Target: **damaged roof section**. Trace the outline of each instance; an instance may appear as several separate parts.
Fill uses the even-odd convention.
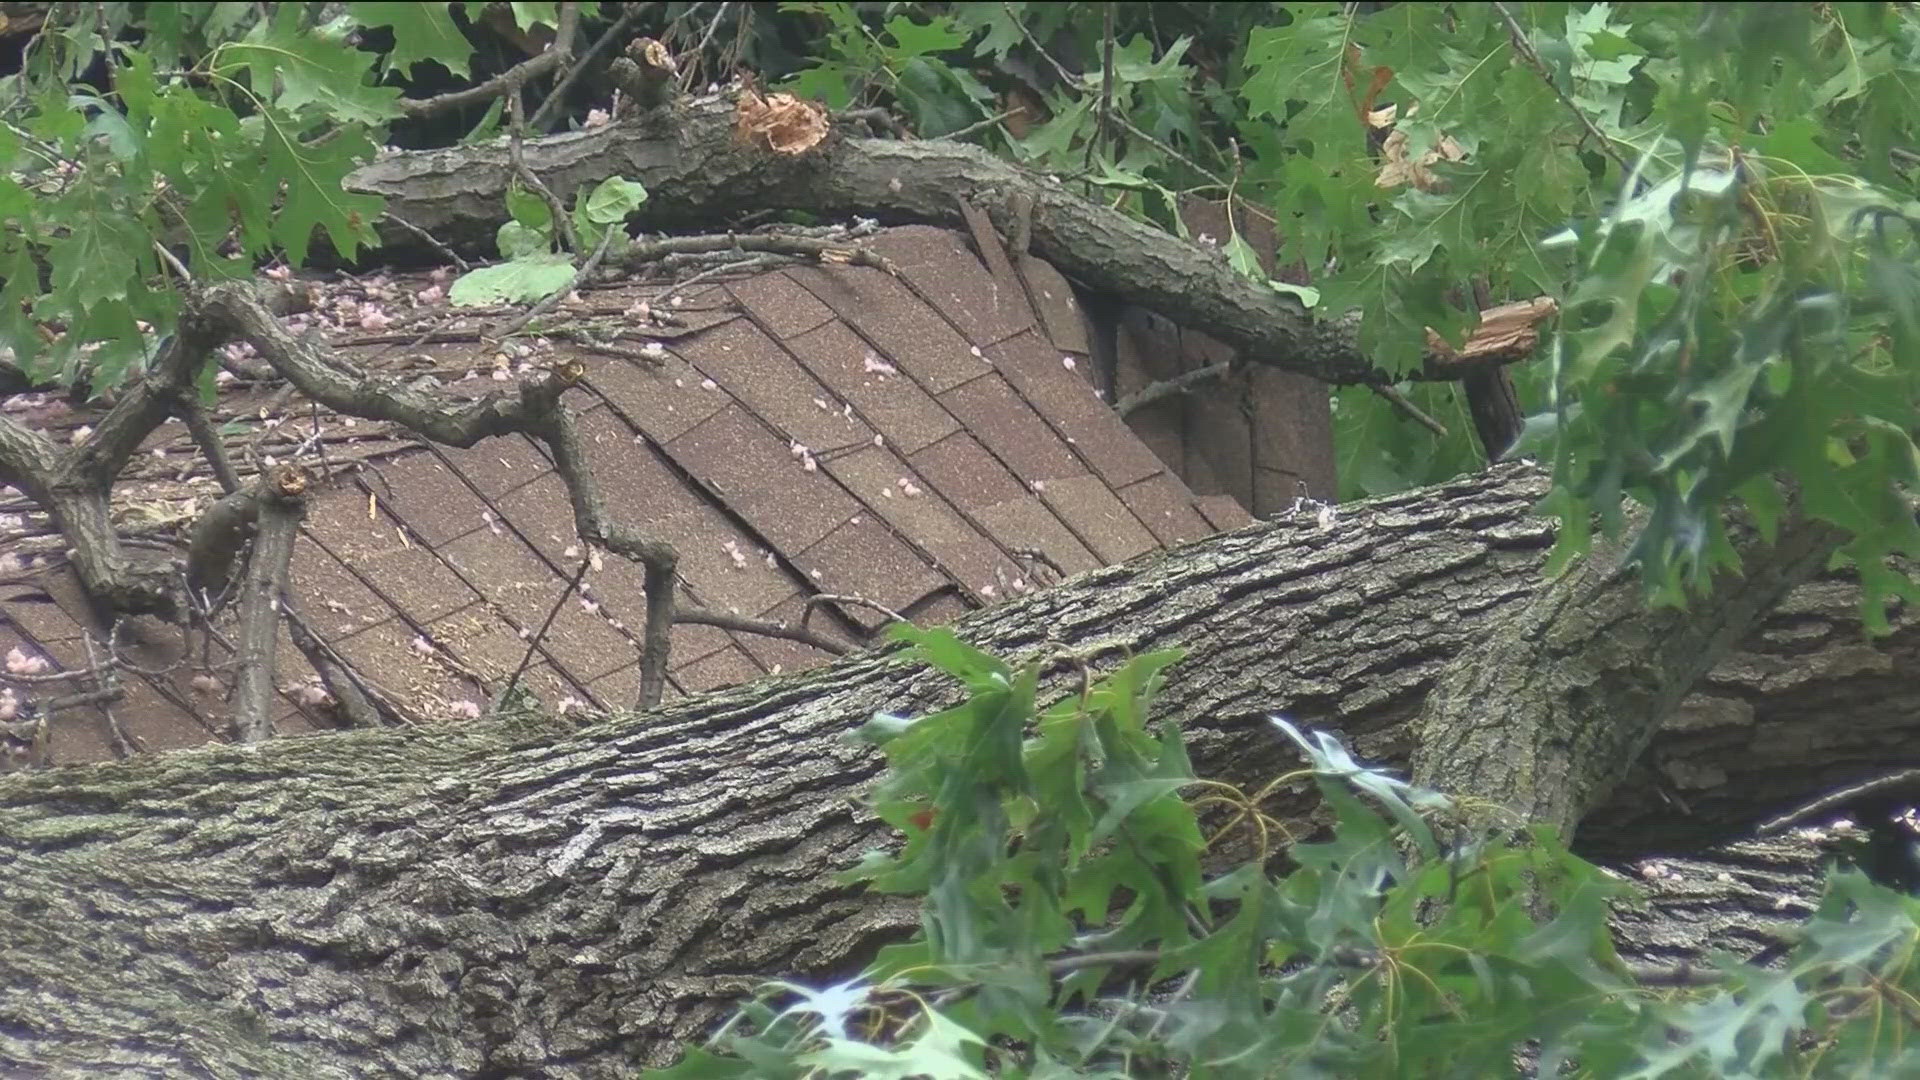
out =
[[[1092,381],[1086,328],[1067,281],[1038,260],[981,259],[961,234],[909,226],[883,231],[864,244],[899,272],[840,265],[796,266],[686,292],[640,355],[608,355],[560,341],[430,344],[398,356],[393,335],[334,334],[340,358],[476,397],[532,364],[577,357],[588,374],[568,395],[612,515],[678,549],[682,606],[764,624],[805,625],[817,637],[857,647],[894,614],[922,623],[941,622],[1073,574],[1250,521],[1233,499],[1197,498],[1114,413]],[[349,420],[260,388],[223,399],[227,416],[268,423],[267,407],[367,448],[313,499],[293,566],[293,603],[330,647],[429,721],[467,718],[525,660],[525,680],[552,706],[624,707],[634,700],[644,597],[640,568],[580,544],[563,482],[537,443],[514,434],[464,449],[407,442],[393,428]],[[111,757],[122,738],[155,749],[221,737],[221,700],[181,657],[180,630],[152,626],[147,666],[157,671],[106,716],[72,710],[53,728],[52,760]],[[87,663],[82,627],[91,619],[62,561],[42,536],[0,572],[0,645],[66,669]],[[822,662],[831,654],[802,642],[713,625],[679,624],[674,631],[669,694],[687,694]],[[281,733],[336,726],[301,655],[283,641]],[[167,491],[182,523],[218,493],[206,476],[179,476]],[[637,311],[657,291],[630,287],[589,293],[581,304],[601,312]],[[173,423],[154,446],[178,468],[192,460]],[[128,480],[117,498],[152,501],[148,480]]]

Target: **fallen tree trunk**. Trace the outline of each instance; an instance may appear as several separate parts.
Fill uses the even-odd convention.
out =
[[[913,923],[909,907],[833,883],[833,871],[888,837],[856,803],[879,763],[843,736],[876,710],[916,713],[955,701],[957,688],[896,652],[866,652],[802,675],[767,679],[570,735],[494,725],[306,738],[17,775],[0,782],[0,921],[0,1060],[61,1075],[168,1075],[621,1076],[700,1035],[761,977],[843,974]],[[1273,712],[1342,734],[1366,757],[1405,764],[1425,694],[1454,657],[1473,648],[1536,592],[1553,527],[1529,512],[1546,487],[1537,470],[1513,466],[1476,478],[1344,508],[1325,526],[1313,516],[1260,525],[1100,572],[964,620],[962,636],[1004,656],[1185,646],[1154,713],[1185,728],[1200,774],[1252,785],[1299,764],[1264,720]],[[1826,577],[1798,591],[1705,682],[1611,801],[1582,823],[1582,846],[1616,856],[1696,847],[1831,787],[1879,772],[1920,734],[1920,693],[1910,676],[1920,637],[1915,621],[1870,646],[1854,620],[1857,590]],[[1687,916],[1621,923],[1627,953],[1664,960],[1755,937],[1796,910],[1735,876],[1716,900],[1683,895]],[[1305,790],[1287,795],[1281,812],[1310,812]]]

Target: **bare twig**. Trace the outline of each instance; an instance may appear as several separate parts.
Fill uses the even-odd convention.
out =
[[[567,94],[598,56],[602,54],[636,22],[647,9],[647,4],[630,2],[624,5],[621,15],[578,58],[571,58],[564,75],[528,121],[529,126],[536,131],[544,131],[556,112],[563,106]]]
[[[1171,396],[1188,392],[1201,383],[1223,377],[1232,370],[1231,361],[1223,361],[1191,370],[1173,378],[1154,382],[1120,400],[1113,408],[1123,418],[1142,408]]]
[[[538,177],[526,163],[523,146],[526,128],[519,96],[517,92],[508,97],[510,162],[515,176],[522,185],[539,196],[547,205],[554,230],[566,250],[577,255],[581,248],[564,204],[545,182]]]
[[[816,607],[828,602],[868,608],[877,612],[896,622],[910,622],[906,618],[893,610],[875,601],[854,595],[822,593],[809,596],[804,602],[801,623],[803,627],[807,626]]]
[[[518,332],[539,316],[553,309],[564,299],[572,295],[575,289],[595,273],[608,254],[616,237],[625,235],[623,226],[615,224],[606,227],[598,244],[566,285],[538,301],[524,312],[489,333],[493,338],[503,338]]]
[[[844,656],[849,650],[848,646],[816,633],[803,626],[748,617],[701,608],[691,609],[682,608],[674,613],[674,622],[679,624],[702,625],[796,642],[807,645],[833,656]]]
[[[1056,582],[1064,579],[1068,576],[1062,567],[1047,553],[1037,548],[1023,547],[1010,548],[1008,553],[1017,559],[1033,562],[1050,570],[1055,576]]]
[[[1441,438],[1446,438],[1449,433],[1445,426],[1419,408],[1403,394],[1392,386],[1379,384],[1369,384],[1369,389],[1405,415]]]
[[[440,257],[453,265],[464,275],[471,267],[464,258],[441,242],[430,233],[390,211],[382,214],[382,220],[389,221],[420,240],[436,252]]]
[[[578,3],[574,0],[563,0],[558,9],[558,24],[554,41],[545,51],[475,86],[423,99],[401,99],[396,103],[405,116],[418,118],[492,100],[506,94],[510,101],[518,97],[518,91],[529,81],[557,68],[569,59],[578,21]]]
[[[1506,4],[1495,0],[1492,6],[1506,24],[1515,52],[1535,71],[1556,97],[1582,125],[1601,151],[1621,169],[1623,176],[1631,176],[1633,169],[1611,140],[1595,126],[1591,120],[1562,89],[1532,46],[1526,33]]]
[[[689,62],[684,65],[680,73],[680,87],[683,92],[690,88],[702,65],[705,51],[713,39],[730,6],[730,2],[720,3],[700,40],[691,51]]]
[[[515,688],[521,676],[530,664],[542,641],[567,600],[576,594],[581,581],[592,564],[592,557],[582,559],[580,565],[552,606],[537,631],[528,638],[527,648],[520,662],[511,674],[500,693],[500,699],[505,700]]]

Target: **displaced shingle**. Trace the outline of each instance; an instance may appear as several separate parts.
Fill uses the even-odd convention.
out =
[[[833,268],[799,267],[785,271],[877,345],[883,354],[935,395],[976,375],[981,366],[970,345],[945,320],[919,300],[905,286],[882,271],[861,267],[842,266]]]
[[[829,391],[799,365],[783,348],[750,323],[740,319],[699,335],[678,346],[688,361],[788,439],[797,441],[817,452],[871,441],[873,433],[862,420],[846,416],[830,402],[824,410],[819,403],[828,399]]]
[[[815,328],[833,317],[832,312],[812,294],[784,275],[776,273],[768,273],[728,284],[728,289],[747,312],[776,338],[785,339]]]
[[[753,529],[790,556],[811,545],[853,515],[859,507],[823,470],[806,471],[803,458],[793,455],[790,446],[736,404],[667,445],[669,454],[692,474],[711,486]]]
[[[1087,335],[1086,323],[1071,285],[1052,264],[1023,252],[1019,257],[1019,270],[1031,291],[1036,313],[1055,348],[1068,352],[1089,354],[1093,351]]]
[[[1154,538],[1098,476],[1085,475],[1048,481],[1040,491],[1041,498],[1104,563],[1118,563],[1157,546]]]
[[[890,229],[868,243],[869,248],[890,259],[905,278],[932,303],[975,345],[984,347],[1033,326],[1033,318],[1020,283],[1010,280],[1004,285],[990,274],[957,233],[927,226],[904,226]]]
[[[841,401],[852,403],[860,416],[877,428],[886,443],[908,454],[957,430],[959,425],[949,412],[907,376],[874,371],[875,364],[892,364],[838,319],[787,341],[787,347],[833,394],[825,400],[835,413]],[[985,361],[974,361],[984,371]]]
[[[871,514],[861,516],[859,523],[847,523],[795,559],[817,588],[825,592],[859,596],[897,611],[940,587],[946,580]],[[863,606],[846,605],[842,612],[860,625],[871,628],[885,622],[885,617]]]
[[[940,395],[940,399],[978,441],[1005,463],[1023,483],[1075,475],[1085,470],[1064,442],[999,374],[989,374]]]
[[[1214,530],[1194,507],[1191,493],[1175,478],[1164,471],[1120,490],[1119,497],[1164,546],[1172,546],[1210,535]]]

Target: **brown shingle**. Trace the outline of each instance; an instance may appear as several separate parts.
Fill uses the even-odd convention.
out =
[[[941,400],[979,442],[1001,459],[1024,484],[1075,475],[1085,470],[1064,442],[999,374],[990,374],[940,395]]]
[[[483,439],[470,448],[435,445],[434,452],[442,455],[484,498],[493,498],[531,480],[548,469],[550,464],[545,457],[525,436],[514,434]]]
[[[523,540],[565,572],[576,566],[585,553],[579,540],[566,484],[556,472],[551,472],[502,497],[498,502],[501,514]],[[574,554],[565,554],[570,548]]]
[[[910,464],[941,494],[964,512],[969,514],[1023,495],[1028,490],[1005,466],[991,455],[966,431],[957,433],[909,456]]]
[[[976,375],[982,365],[965,339],[901,283],[876,269],[843,266],[831,268],[799,267],[785,271],[856,328],[899,367],[935,395]]]
[[[849,522],[800,555],[796,561],[821,591],[861,596],[897,611],[945,584],[945,579],[874,516],[867,513],[857,523]],[[885,621],[884,617],[865,607],[847,606],[845,614],[863,626],[872,627]]]
[[[356,493],[343,490],[325,495],[309,514],[304,530],[338,560],[382,592],[393,605],[423,624],[472,602],[477,596],[429,549],[403,538],[395,523],[384,514],[369,522],[362,499]],[[492,535],[486,529],[476,535]]]
[[[1120,490],[1117,495],[1164,546],[1171,546],[1211,535],[1214,530],[1193,506],[1192,496],[1178,480],[1168,473],[1162,472]]]
[[[986,350],[1000,372],[1102,478],[1117,488],[1151,475],[1165,466],[1094,391],[1084,372],[1086,365],[1078,361],[1069,370],[1061,353],[1032,333],[1025,333]]]
[[[306,598],[301,612],[315,632],[327,640],[391,618],[396,612],[363,584],[338,560],[318,544],[295,543],[290,570],[295,593]]]
[[[889,229],[868,243],[871,249],[890,259],[905,278],[952,322],[973,345],[984,347],[1030,327],[1034,323],[1023,290],[1015,280],[1003,284],[993,276],[957,233],[927,226],[905,226]]]
[[[745,280],[731,283],[726,287],[747,312],[776,338],[785,339],[815,328],[833,317],[831,311],[812,294],[784,275],[777,273],[764,273]]]
[[[1118,563],[1157,546],[1153,536],[1120,501],[1100,478],[1090,475],[1047,481],[1040,492],[1042,500],[1106,563]]]
[[[678,356],[667,353],[658,368],[622,358],[590,359],[587,383],[639,429],[657,441],[665,442],[690,429],[728,404],[727,395],[702,388],[703,377]]]
[[[824,466],[906,539],[969,589],[994,582],[994,568],[1014,569],[992,542],[958,515],[951,506],[897,456],[886,450],[870,447],[828,460]],[[919,494],[909,495],[899,481],[906,478]]]
[[[904,374],[888,376],[868,370],[868,358],[886,363],[870,346],[843,323],[836,320],[787,341],[787,348],[831,390],[830,406],[837,400],[848,402],[885,437],[885,442],[908,454],[957,430],[959,425],[947,410]],[[976,361],[984,371],[985,361]]]
[[[759,677],[763,672],[747,653],[737,646],[730,646],[725,649],[674,671],[672,678],[687,694],[695,694],[707,690],[732,685]]]
[[[426,713],[432,719],[450,719],[444,707],[447,702],[466,701],[483,707],[485,702],[481,692],[465,679],[453,675],[437,663],[432,662],[411,647],[416,633],[404,622],[391,620],[332,642],[333,646],[359,670],[379,673],[383,687],[397,694],[407,704]]]
[[[710,486],[761,535],[790,556],[817,541],[856,513],[858,506],[823,470],[805,471],[803,460],[791,454],[788,444],[736,404],[667,445],[669,452],[684,468]]]
[[[555,607],[566,591],[567,582],[520,544],[481,531],[452,542],[442,550],[450,565],[529,635],[539,630],[551,611],[555,613],[541,646],[549,656],[564,658],[564,672],[580,681],[610,670],[631,658],[631,646],[605,620],[582,609],[578,595],[569,595]]]
[[[57,602],[52,590],[62,585],[78,594],[77,585],[69,570],[41,575],[45,585],[21,583],[7,586],[4,592],[0,592],[0,606],[8,620],[40,642],[50,642],[78,638],[82,632],[80,624]],[[84,602],[76,596],[75,601],[84,608]]]
[[[604,408],[587,411],[578,422],[587,457],[606,503],[605,511],[629,526],[645,533],[649,521],[664,516],[692,512],[705,505],[707,501],[680,476],[656,449],[642,441],[636,442],[632,429],[624,419]]]
[[[781,638],[741,632],[736,634],[737,641],[768,673],[789,673],[820,665],[834,659],[830,655],[803,643]],[[796,625],[802,613],[803,599],[797,592],[760,616],[766,620]],[[836,621],[828,611],[816,610],[810,626],[814,631],[829,639],[844,640],[836,630]]]
[[[697,594],[699,602],[721,610],[735,609],[746,615],[755,615],[793,590],[795,582],[784,568],[766,566],[763,547],[714,509],[703,507],[700,511],[657,519],[648,524],[653,533],[674,546],[679,555],[679,575]],[[637,602],[614,602],[615,592],[608,590],[609,604],[636,634],[643,623],[643,604],[639,602],[641,577],[638,567],[608,567],[605,572],[626,579],[628,592]],[[730,540],[743,559],[737,564],[726,545]]]
[[[1099,561],[1037,497],[1028,495],[1000,503],[979,511],[976,518],[994,539],[1007,548],[1034,548],[1046,553],[1069,575],[1099,566]]]
[[[1326,386],[1294,373],[1255,365],[1247,370],[1255,420],[1253,453],[1256,469],[1276,469],[1306,480],[1310,495],[1322,499],[1333,499],[1336,493],[1330,401]],[[1256,513],[1273,512],[1260,502],[1256,491]],[[1290,490],[1285,496],[1287,506],[1296,493]],[[1261,483],[1256,471],[1255,485]]]
[[[751,323],[739,319],[699,335],[679,346],[686,359],[788,439],[795,440],[817,451],[870,442],[873,433],[862,420],[847,417],[829,401],[829,391],[801,367],[785,350]]]
[[[1216,491],[1231,495],[1244,505],[1252,499],[1252,437],[1247,415],[1239,408],[1237,400],[1217,394],[1187,394],[1183,402],[1186,420],[1186,476],[1212,476],[1220,485]]]
[[[429,453],[418,452],[404,454],[371,467],[384,483],[370,481],[373,490],[382,492],[382,500],[390,502],[418,539],[430,545],[436,545],[483,526],[481,514],[485,507],[464,482],[437,457]]]
[[[1224,531],[1239,528],[1251,523],[1253,519],[1244,506],[1230,496],[1216,494],[1199,496],[1194,499],[1195,508],[1204,516],[1215,529]]]

